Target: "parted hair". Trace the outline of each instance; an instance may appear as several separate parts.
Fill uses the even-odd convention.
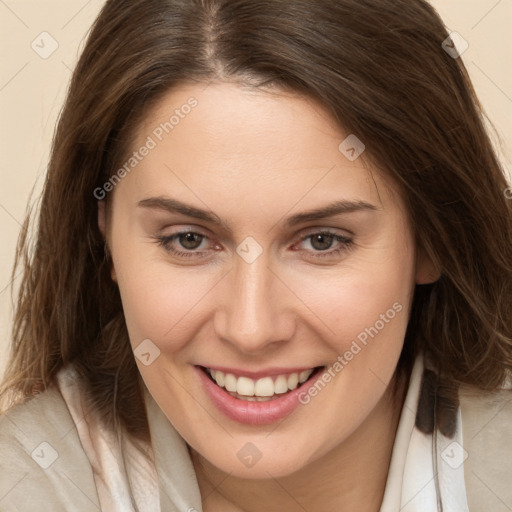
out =
[[[21,272],[15,307],[9,363],[1,387],[3,410],[50,387],[60,369],[73,362],[87,386],[87,401],[111,429],[122,428],[140,440],[148,437],[142,382],[129,341],[119,291],[110,274],[111,262],[107,245],[98,228],[95,189],[105,183],[126,159],[137,127],[147,113],[170,90],[181,83],[223,81],[293,91],[320,101],[345,132],[354,134],[366,144],[364,156],[390,178],[403,197],[417,244],[432,261],[441,276],[431,284],[416,285],[404,346],[396,371],[396,381],[407,378],[418,353],[427,354],[447,388],[468,385],[487,392],[499,388],[512,368],[512,201],[506,198],[507,181],[486,127],[486,119],[461,58],[453,58],[441,45],[450,36],[438,14],[426,0],[107,0],[91,29],[73,75],[55,133],[39,209],[29,210],[18,242],[13,276]]]

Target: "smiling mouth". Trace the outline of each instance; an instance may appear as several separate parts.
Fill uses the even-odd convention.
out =
[[[264,377],[257,379],[252,379],[244,376],[238,377],[231,373],[227,373],[205,367],[199,367],[205,372],[209,379],[231,396],[240,400],[247,401],[256,401],[261,402],[279,399],[317,376],[322,371],[327,367],[319,366],[304,371]]]

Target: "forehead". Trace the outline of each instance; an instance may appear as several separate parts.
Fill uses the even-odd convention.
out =
[[[183,84],[171,90],[150,110],[136,130],[136,135],[132,150],[137,151],[145,146],[150,147],[129,179],[137,190],[149,193],[165,190],[186,189],[190,192],[209,197],[215,192],[234,193],[232,201],[256,199],[259,207],[264,207],[266,199],[291,204],[300,200],[304,208],[316,206],[317,202],[344,199],[366,199],[382,205],[391,192],[392,186],[380,170],[368,164],[363,155],[358,158],[347,158],[347,142],[353,145],[354,135],[344,132],[324,107],[313,99],[288,92],[250,88],[231,83],[197,84]]]

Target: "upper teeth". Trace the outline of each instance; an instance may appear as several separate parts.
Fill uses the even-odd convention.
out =
[[[215,370],[208,368],[209,373],[220,387],[224,387],[228,392],[235,392],[241,395],[247,396],[270,397],[276,394],[281,394],[297,388],[299,383],[304,383],[312,374],[314,369],[305,370],[299,373],[297,372],[286,375],[270,376],[264,377],[257,380],[242,376],[237,378],[236,376],[230,373],[225,373],[219,370]]]

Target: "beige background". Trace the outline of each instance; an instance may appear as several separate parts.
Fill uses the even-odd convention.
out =
[[[70,77],[86,33],[104,2],[103,0],[0,0],[0,116],[1,120],[0,147],[0,375],[5,365],[5,359],[9,343],[12,314],[10,290],[12,266],[16,241],[27,204],[33,189],[32,203],[40,192],[54,126],[59,113]],[[433,4],[439,11],[449,29],[460,33],[470,46],[462,57],[466,64],[485,109],[502,139],[502,157],[508,170],[512,159],[512,46],[511,42],[512,12],[512,0],[433,0]],[[39,53],[51,49],[52,40],[41,32],[48,32],[59,46],[47,59],[42,59],[31,46],[33,41],[40,46]]]

